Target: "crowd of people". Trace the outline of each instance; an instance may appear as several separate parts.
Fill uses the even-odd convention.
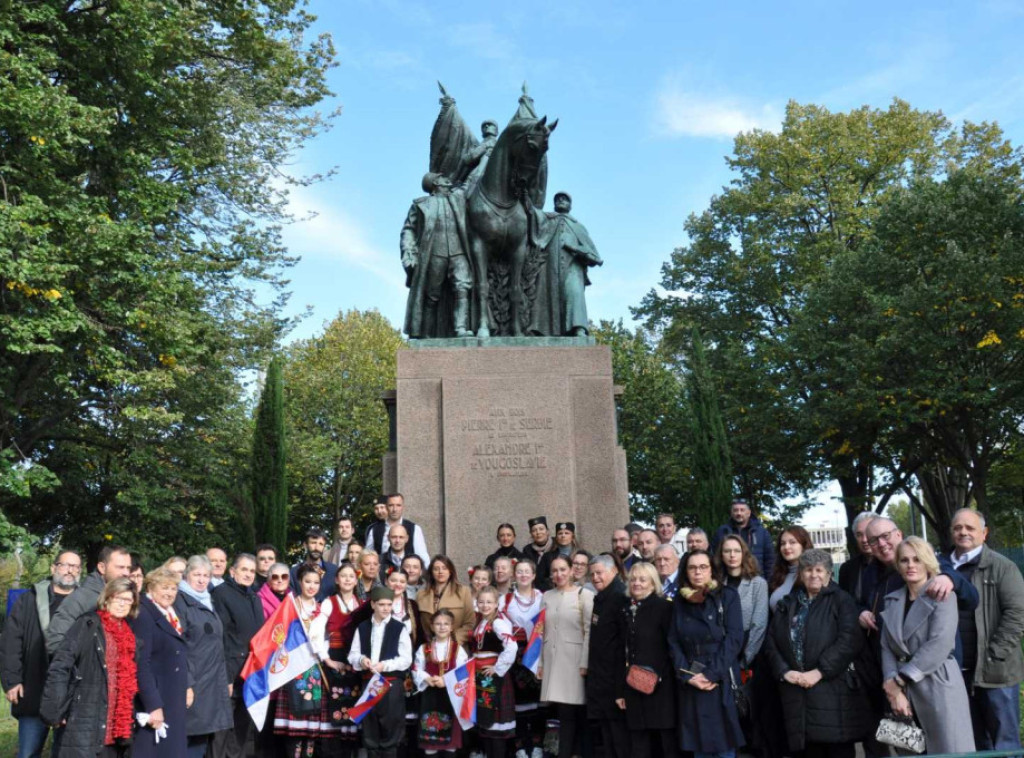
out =
[[[806,529],[792,525],[773,538],[742,499],[732,503],[730,522],[711,531],[678,528],[672,515],[660,514],[652,530],[630,523],[588,551],[579,544],[574,523],[531,518],[527,543],[518,546],[514,524],[497,525],[497,548],[463,577],[445,554],[430,555],[424,530],[404,516],[405,500],[398,493],[380,499],[375,521],[358,540],[351,519],[341,518],[329,536],[314,528],[306,532],[303,559],[289,567],[269,544],[230,558],[220,547],[186,558],[174,556],[147,572],[127,548],[108,544],[84,579],[82,556],[68,549],[57,555],[48,578],[20,595],[7,619],[0,644],[0,681],[19,725],[19,758],[39,757],[50,729],[56,758],[273,756],[351,758],[363,747],[370,758],[471,755],[492,758],[631,758],[736,755],[740,748],[762,756],[853,756],[858,741],[868,756],[891,754],[874,736],[882,719],[903,720],[923,728],[928,753],[1020,748],[1019,690],[1023,676],[1024,582],[1016,565],[988,547],[985,519],[977,510],[963,509],[952,519],[951,551],[937,555],[926,540],[904,536],[890,519],[863,512],[851,525],[859,551],[835,573],[831,553],[815,548]],[[313,665],[273,693],[263,729],[256,729],[243,700],[242,673],[253,639],[284,603],[291,603],[305,630]],[[475,719],[469,730],[454,710],[444,676],[472,660],[475,667]],[[358,725],[348,714],[375,673],[391,686]]]

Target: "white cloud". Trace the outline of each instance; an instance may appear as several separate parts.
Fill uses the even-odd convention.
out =
[[[708,95],[683,87],[680,82],[668,80],[658,93],[655,128],[659,135],[669,137],[732,138],[739,132],[757,128],[777,131],[781,124],[781,110],[772,104],[753,105],[730,95]]]
[[[343,210],[325,204],[304,189],[292,190],[289,207],[299,220],[285,229],[289,250],[308,259],[314,257],[357,267],[368,271],[395,288],[404,288],[404,278],[397,253],[385,252],[371,242],[362,224],[355,218]]]

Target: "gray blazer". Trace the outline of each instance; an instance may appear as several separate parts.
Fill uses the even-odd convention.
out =
[[[768,585],[763,577],[758,576],[751,579],[742,579],[737,589],[740,598],[745,638],[745,643],[740,655],[740,664],[742,668],[750,668],[754,659],[764,643],[768,621],[769,610],[768,605]]]
[[[967,693],[960,669],[953,656],[958,624],[957,605],[955,595],[940,603],[925,594],[931,579],[904,617],[908,590],[903,587],[885,596],[881,642],[883,678],[887,680],[899,674],[908,684],[907,691],[912,708],[926,735],[926,747],[928,753],[973,752],[975,748],[972,730],[964,727],[964,716],[970,712]]]

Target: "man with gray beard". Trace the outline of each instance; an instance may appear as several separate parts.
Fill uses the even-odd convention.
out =
[[[51,620],[64,599],[77,588],[82,566],[81,556],[72,551],[64,551],[58,554],[51,568],[51,577],[37,583],[17,599],[7,620],[3,635],[0,639],[0,681],[12,714],[18,721],[18,758],[39,758],[49,729],[39,716],[40,699],[46,680],[49,661],[46,650],[45,635]]]

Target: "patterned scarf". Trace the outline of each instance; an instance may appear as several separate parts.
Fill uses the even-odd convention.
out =
[[[696,604],[703,603],[708,593],[712,592],[718,588],[718,583],[714,580],[710,580],[707,585],[699,589],[690,587],[685,587],[680,589],[679,594],[688,602]]]
[[[115,619],[106,610],[99,610],[98,614],[102,625],[107,643],[107,661],[108,677],[113,674],[108,680],[108,699],[106,740],[109,745],[119,739],[131,739],[133,732],[133,701],[137,691],[136,640],[134,633],[123,619]]]

